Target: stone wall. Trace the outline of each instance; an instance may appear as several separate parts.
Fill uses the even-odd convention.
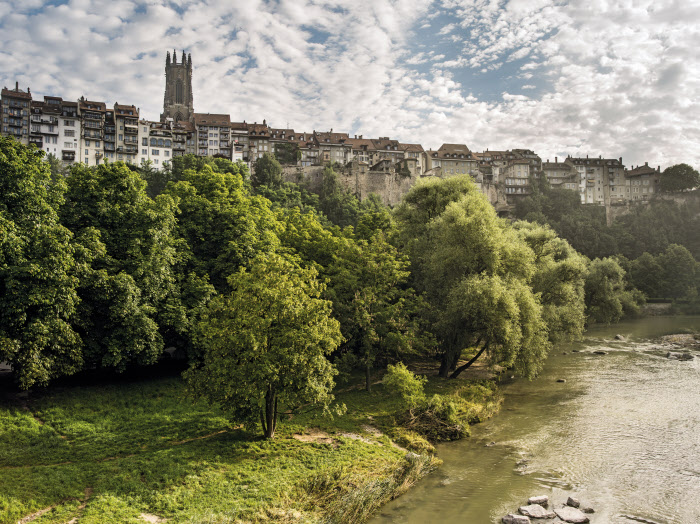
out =
[[[666,193],[657,193],[651,200],[641,201],[630,201],[619,204],[613,204],[606,207],[607,224],[610,225],[618,218],[628,213],[637,206],[642,206],[658,200],[670,200],[679,205],[689,204],[695,206],[700,210],[700,190],[693,191]]]
[[[432,178],[443,178],[442,173],[433,171],[429,172],[428,176],[421,176],[414,173],[409,176],[403,176],[392,170],[384,171],[375,171],[363,170],[357,166],[344,168],[337,172],[339,182],[352,193],[362,200],[366,198],[371,194],[377,194],[385,204],[392,206],[399,204],[404,195],[421,179]],[[304,185],[310,191],[318,193],[321,189],[324,168],[320,166],[309,166],[305,167],[285,166],[283,170],[283,177],[285,181],[292,182]],[[503,189],[493,184],[477,184],[480,189],[499,212],[503,212],[509,209]]]

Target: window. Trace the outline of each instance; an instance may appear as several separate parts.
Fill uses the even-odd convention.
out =
[[[64,126],[73,127],[75,122],[71,120],[64,120],[63,122]]]
[[[85,140],[85,145],[86,147],[90,147],[90,140],[85,139],[87,140]]]
[[[150,141],[150,145],[153,146],[157,146],[157,139],[153,138],[151,138]]]
[[[146,138],[142,138],[142,144],[143,146],[147,146],[148,144],[148,139]]]
[[[142,155],[147,156],[148,154],[148,149],[142,149]]]
[[[164,156],[168,157],[170,152],[167,150],[164,151]]]
[[[96,139],[95,143],[95,147],[98,148],[100,147],[100,141],[97,141]]]
[[[75,135],[75,131],[73,130],[65,130],[64,135],[67,137],[74,137]]]
[[[159,155],[159,150],[157,149],[152,149],[151,152],[152,155]]]
[[[86,148],[85,152],[86,158],[89,154],[89,150],[87,149]]]
[[[122,141],[123,140],[123,136],[124,135],[120,134],[118,136],[119,141]]]

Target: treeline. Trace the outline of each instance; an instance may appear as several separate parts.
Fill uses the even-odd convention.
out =
[[[642,291],[647,299],[664,299],[675,300],[694,310],[700,309],[698,298],[700,279],[700,202],[680,205],[670,200],[656,199],[642,205],[634,206],[629,213],[618,217],[611,226],[607,226],[603,206],[582,205],[576,191],[552,189],[542,180],[537,180],[531,185],[537,189],[533,194],[519,201],[514,214],[521,219],[549,226],[561,237],[566,239],[576,250],[590,258],[613,257],[625,271],[625,280],[630,286]],[[677,168],[694,173],[688,177],[696,181],[700,178],[697,172],[685,164],[680,164]]]
[[[41,152],[2,137],[0,152],[0,359],[11,364],[18,385],[25,389],[86,369],[108,368],[122,371],[156,362],[170,346],[185,354],[191,364],[185,376],[192,392],[222,405],[236,421],[260,424],[267,436],[273,436],[278,412],[313,400],[329,405],[335,375],[363,369],[370,390],[372,369],[412,358],[438,358],[441,377],[457,376],[479,357],[530,378],[538,373],[554,341],[579,337],[587,321],[612,322],[637,309],[641,296],[627,286],[625,272],[613,258],[589,260],[548,227],[531,222],[512,223],[499,217],[468,176],[426,182],[415,186],[394,211],[374,199],[360,201],[342,188],[331,166],[325,169],[321,195],[312,195],[296,184],[283,183],[274,157],[259,162],[252,180],[246,166],[223,159],[178,157],[165,173],[118,163],[89,167],[77,164],[64,174],[53,171]]]

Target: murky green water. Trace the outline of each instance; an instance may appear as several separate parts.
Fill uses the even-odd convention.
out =
[[[665,359],[666,352],[654,347],[649,339],[686,330],[700,331],[700,317],[655,317],[589,330],[584,341],[553,351],[541,376],[533,382],[517,381],[504,386],[505,402],[502,412],[491,420],[474,427],[471,439],[439,446],[438,453],[444,465],[405,495],[383,508],[372,524],[401,523],[494,523],[526,502],[529,496],[547,494],[556,505],[572,495],[596,510],[590,521],[599,524],[640,522],[686,524],[700,523],[700,354],[693,361],[683,362]],[[627,337],[626,343],[612,340],[617,332]],[[593,355],[598,348],[609,352],[606,356]]]

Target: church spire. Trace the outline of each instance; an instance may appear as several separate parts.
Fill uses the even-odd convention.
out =
[[[170,53],[171,52],[167,51],[166,58],[166,66],[169,66],[171,61]]]
[[[177,64],[177,54],[175,48],[173,51],[173,64]]]

